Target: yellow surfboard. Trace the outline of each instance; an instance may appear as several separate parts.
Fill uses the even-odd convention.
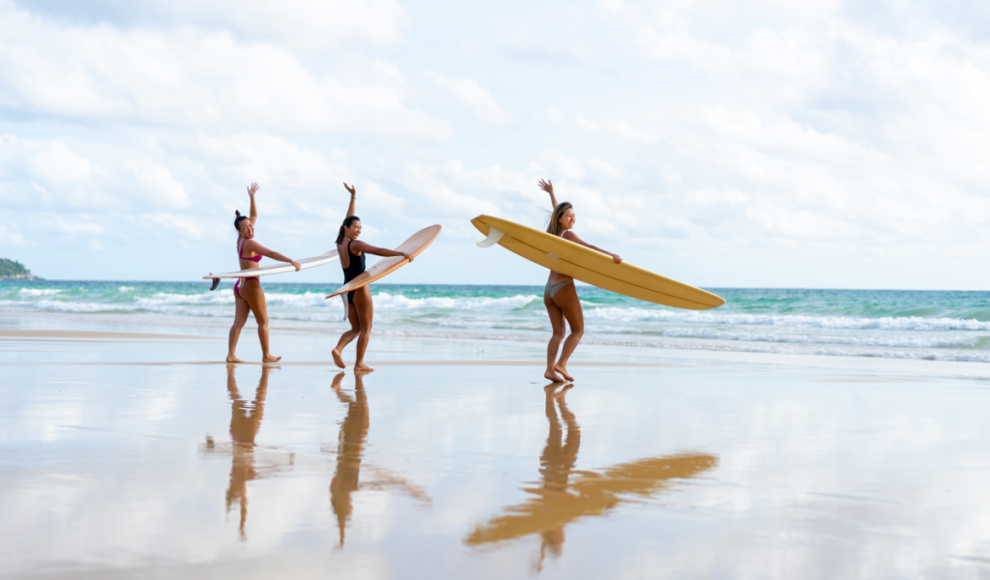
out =
[[[327,299],[350,292],[373,282],[395,271],[410,261],[400,256],[382,257],[373,266],[334,292],[324,297]],[[421,230],[395,248],[396,251],[405,252],[415,257],[423,251],[434,241],[441,231],[441,225],[433,225]]]
[[[705,310],[723,305],[726,301],[717,295],[648,271],[625,262],[616,265],[610,256],[556,236],[510,221],[485,215],[472,219],[472,224],[488,238],[477,245],[484,247],[498,244],[518,255],[558,273],[609,291],[645,301],[684,309]]]

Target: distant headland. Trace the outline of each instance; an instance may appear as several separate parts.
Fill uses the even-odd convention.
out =
[[[42,278],[32,275],[28,269],[23,265],[16,261],[2,258],[0,258],[0,280],[9,279],[42,280]]]

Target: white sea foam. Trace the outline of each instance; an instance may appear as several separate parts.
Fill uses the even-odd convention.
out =
[[[107,305],[89,302],[70,302],[51,300],[41,300],[31,305],[34,309],[52,311],[75,312],[94,312],[105,311],[115,309]],[[120,310],[130,310],[130,308],[123,308]]]
[[[375,309],[420,309],[427,308],[490,311],[505,311],[521,309],[540,298],[534,296],[517,295],[510,297],[493,298],[489,297],[467,297],[459,298],[447,297],[409,298],[402,295],[393,295],[383,292],[374,297]]]
[[[675,322],[705,325],[747,325],[809,327],[832,329],[868,329],[891,330],[944,331],[953,330],[990,330],[990,322],[966,319],[910,317],[857,318],[853,317],[793,315],[747,314],[712,312],[657,310],[637,308],[601,307],[584,310],[584,318],[590,320],[601,319],[622,322]]]
[[[959,337],[912,337],[884,335],[858,336],[827,334],[790,334],[731,332],[707,328],[677,328],[663,330],[661,336],[681,338],[700,338],[738,342],[774,342],[794,344],[871,346],[906,348],[936,348],[965,347],[975,345],[980,337],[975,336]]]
[[[678,342],[612,339],[600,337],[590,337],[586,337],[581,344],[667,350],[699,350],[719,352],[748,352],[753,353],[882,358],[958,362],[990,362],[990,354],[954,350],[934,351],[923,349],[909,349],[891,350],[880,348],[841,348],[789,346],[777,346],[741,343],[699,342]],[[430,332],[403,330],[375,330],[382,335],[415,338],[438,338],[456,340],[497,340],[533,342],[546,340],[545,336],[526,334]]]
[[[19,289],[19,294],[26,297],[49,296],[59,294],[63,290],[57,289],[46,289],[24,288]]]

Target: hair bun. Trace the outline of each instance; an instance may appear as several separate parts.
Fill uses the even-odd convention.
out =
[[[242,216],[241,215],[239,211],[237,210],[235,210],[235,215],[238,217]]]

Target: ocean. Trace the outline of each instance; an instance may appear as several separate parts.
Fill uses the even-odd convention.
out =
[[[642,302],[582,284],[578,290],[584,309],[586,332],[582,345],[611,345],[645,349],[681,349],[983,362],[990,362],[990,292],[708,288],[728,301],[723,307],[708,311],[685,311]],[[373,284],[376,333],[393,336],[544,342],[551,331],[542,301],[542,286],[407,285]],[[227,326],[233,314],[232,284],[224,284],[212,293],[205,282],[7,281],[0,281],[0,314],[9,315],[36,313],[60,314],[75,321],[126,324],[128,320],[158,321],[165,325],[177,319],[213,327]],[[323,300],[337,285],[264,282],[272,327],[306,331],[342,331],[343,306],[338,299]]]

